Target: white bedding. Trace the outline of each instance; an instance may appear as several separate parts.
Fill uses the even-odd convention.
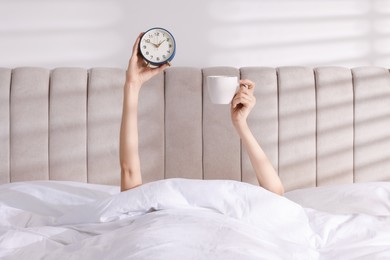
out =
[[[285,197],[280,197],[257,186],[233,181],[212,181],[177,179],[168,179],[142,185],[134,189],[119,194],[119,187],[70,182],[46,181],[15,183],[0,186],[0,259],[390,259],[390,183],[372,183],[299,190],[287,193]]]

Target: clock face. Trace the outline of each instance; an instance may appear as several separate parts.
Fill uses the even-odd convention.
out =
[[[144,33],[140,41],[139,47],[142,55],[145,60],[151,64],[159,66],[160,65],[168,62],[172,60],[175,54],[176,45],[174,38],[171,33],[166,30],[162,28],[152,28]]]

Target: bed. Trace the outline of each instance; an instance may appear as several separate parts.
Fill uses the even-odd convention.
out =
[[[390,75],[388,69],[376,67],[347,68],[337,67],[308,68],[295,66],[278,68],[256,67],[233,68],[229,67],[197,68],[173,67],[149,81],[141,90],[139,114],[139,134],[141,166],[145,184],[129,191],[119,193],[120,170],[118,146],[124,70],[113,68],[61,68],[51,69],[29,67],[0,69],[0,259],[386,259],[390,258],[390,118]],[[232,126],[227,106],[211,104],[205,89],[205,78],[209,75],[233,75],[255,81],[257,103],[248,119],[251,129],[276,169],[286,189],[285,197],[281,197],[259,187],[246,152]]]

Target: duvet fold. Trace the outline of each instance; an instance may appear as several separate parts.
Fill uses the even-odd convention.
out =
[[[332,212],[328,202],[327,207],[316,209],[314,202],[308,202],[308,196],[316,197],[313,190],[308,194],[288,193],[283,197],[272,193],[258,186],[229,180],[209,180],[167,179],[146,184],[130,190],[120,193],[118,187],[99,185],[49,181],[14,183],[0,186],[0,259],[7,259],[357,259],[373,259],[390,257],[388,242],[390,238],[390,216],[356,212]],[[380,195],[384,198],[387,190],[382,187]],[[312,207],[301,207],[309,203]]]

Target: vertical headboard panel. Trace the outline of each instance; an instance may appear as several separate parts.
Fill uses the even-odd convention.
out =
[[[125,75],[124,71],[119,69],[99,68],[95,68],[91,70],[89,75],[87,109],[87,152],[88,156],[87,160],[88,174],[87,181],[93,183],[119,185],[120,174],[119,157],[119,128],[121,120],[123,92],[123,85],[125,81]]]
[[[0,184],[6,183],[10,182],[10,123],[10,96],[11,74],[11,69],[4,68],[0,68]]]
[[[350,69],[333,67],[315,69],[316,81],[317,111],[317,186],[332,184],[353,183],[353,94],[352,75]]]
[[[352,77],[350,69],[334,67],[324,67],[315,70],[316,82],[317,125],[317,186],[332,184],[353,183],[353,92]]]
[[[240,139],[235,130],[231,122],[230,111],[229,106],[215,104],[211,103],[208,93],[206,81],[208,75],[224,75],[240,77],[238,69],[228,67],[204,68],[203,71],[203,171],[203,175],[204,179],[222,179],[241,180],[241,152]]]
[[[165,178],[180,177],[199,179],[203,178],[203,172],[202,155],[203,147],[202,138],[202,73],[201,69],[191,68],[181,68],[171,69],[166,69],[165,80]]]
[[[12,74],[10,115],[11,131],[11,182],[31,180],[49,180],[49,127],[48,123],[49,81],[50,71],[42,68],[18,68],[13,70]]]
[[[352,69],[355,89],[355,145],[354,163],[355,182],[361,182],[383,180],[385,179],[390,180],[390,88],[390,75],[388,70],[383,68],[367,67]]]
[[[248,124],[250,127],[252,132],[271,162],[275,169],[278,170],[278,99],[277,78],[276,69],[274,68],[252,67],[240,68],[241,79],[249,79],[255,82],[256,85],[254,93],[256,98],[256,104],[248,118]],[[254,184],[258,183],[256,176],[247,153],[244,146],[242,144],[242,181]]]
[[[138,120],[139,142],[139,149],[141,168],[143,181],[147,182],[164,179],[165,159],[165,143],[164,139],[165,134],[164,117],[165,104],[164,97],[164,73],[161,73],[150,80],[141,88],[139,100]],[[119,132],[120,123],[117,128]],[[117,139],[117,144],[119,143],[119,139]],[[119,105],[123,105],[121,101]]]
[[[316,187],[316,107],[315,86],[314,73],[312,69],[301,67],[283,67],[278,69],[279,103],[279,174],[286,190],[290,190],[302,187]]]
[[[88,70],[79,68],[59,68],[52,71],[50,79],[49,118],[49,165],[50,179],[55,180],[63,180],[87,182],[87,92]]]

